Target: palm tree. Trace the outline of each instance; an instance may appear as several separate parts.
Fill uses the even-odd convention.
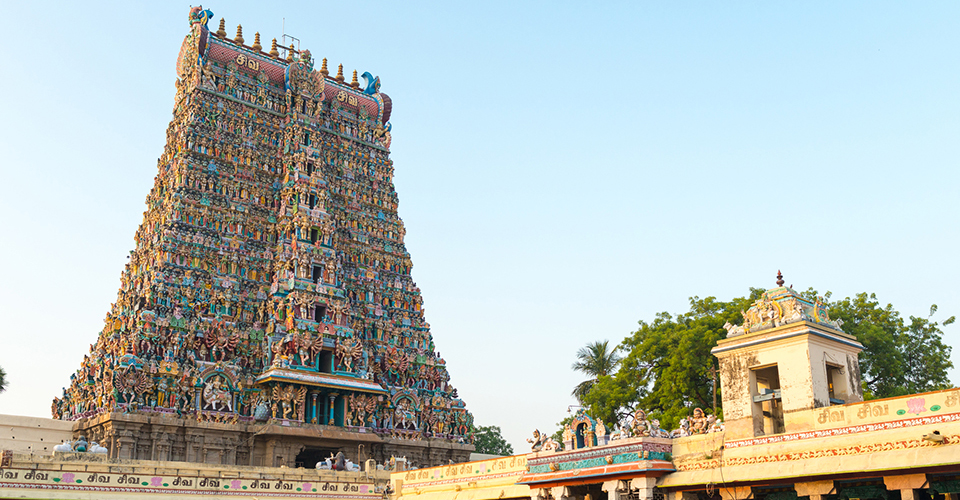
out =
[[[616,371],[621,359],[614,349],[610,349],[609,340],[591,342],[577,351],[577,361],[572,365],[573,369],[593,377],[582,382],[576,386],[572,393],[581,404],[584,397],[601,376],[609,375]]]
[[[3,369],[4,368],[0,367],[0,393],[4,392],[6,389],[7,384],[6,373]]]

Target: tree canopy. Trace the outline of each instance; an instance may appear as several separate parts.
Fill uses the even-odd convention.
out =
[[[611,347],[608,340],[589,343],[577,351],[577,360],[572,366],[573,370],[586,374],[591,377],[577,385],[571,393],[582,403],[583,397],[593,386],[599,377],[610,375],[615,372],[620,362],[620,356],[616,353],[616,349]]]
[[[473,428],[475,451],[477,453],[488,454],[504,456],[513,455],[514,451],[511,444],[507,443],[502,436],[500,426],[478,426]]]
[[[742,321],[741,310],[746,310],[765,290],[751,288],[749,295],[724,302],[712,297],[691,297],[689,311],[675,315],[665,312],[658,313],[652,322],[639,321],[639,328],[616,348],[624,355],[617,373],[600,376],[581,400],[595,418],[601,418],[611,426],[623,420],[639,406],[653,418],[658,418],[664,427],[673,428],[697,406],[708,410],[713,404],[712,370],[717,368],[717,361],[710,351],[727,333],[723,326],[727,322],[739,325]],[[825,300],[831,319],[844,319],[843,330],[857,337],[865,348],[859,359],[866,399],[890,397],[951,387],[946,373],[953,365],[950,359],[951,348],[943,343],[941,327],[953,323],[952,316],[941,324],[931,319],[937,308],[932,305],[929,318],[910,317],[906,322],[891,305],[881,306],[875,295],[861,294],[831,302],[829,292]],[[811,289],[802,295],[816,298],[817,292]],[[720,398],[717,381],[718,407]]]
[[[7,386],[6,372],[5,371],[1,366],[0,368],[0,393],[4,392],[6,390]]]

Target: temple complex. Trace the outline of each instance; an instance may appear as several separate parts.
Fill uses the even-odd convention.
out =
[[[454,388],[425,321],[420,291],[411,278],[412,261],[405,247],[389,152],[392,102],[369,71],[347,81],[341,64],[332,76],[324,58],[318,70],[309,50],[263,45],[257,32],[249,45],[238,25],[235,37],[227,37],[222,18],[218,31],[209,30],[210,10],[191,8],[188,31],[177,59],[176,98],[158,170],[115,303],[106,316],[103,328],[52,410],[54,418],[75,422],[75,434],[100,443],[112,458],[249,466],[310,467],[338,451],[358,462],[404,456],[413,464],[427,465],[466,460],[473,448],[470,435],[472,417]]]
[[[76,443],[49,457],[46,443],[71,435],[69,429],[43,425],[26,416],[5,435],[9,417],[1,417],[0,446],[18,448],[19,453],[4,451],[0,471],[0,498],[51,498],[85,498],[94,491],[109,495],[166,498],[200,495],[213,499],[248,494],[257,487],[256,496],[283,498],[383,498],[389,500],[889,500],[956,500],[960,492],[960,388],[864,402],[857,355],[864,347],[829,316],[821,301],[805,298],[779,281],[746,311],[742,325],[726,325],[729,334],[712,349],[720,364],[724,421],[695,407],[675,431],[662,429],[658,420],[640,408],[625,422],[604,423],[580,409],[565,427],[560,443],[535,430],[530,454],[412,469],[403,457],[382,465],[367,461],[364,474],[316,470],[139,461],[112,457],[104,447],[97,453],[76,453]]]
[[[863,401],[857,354],[864,348],[854,337],[842,332],[842,322],[831,320],[820,300],[809,301],[779,281],[746,311],[743,325],[727,325],[728,336],[712,350],[720,363],[724,422],[696,408],[673,432],[660,429],[659,422],[638,409],[630,421],[608,426],[580,410],[565,430],[562,444],[534,431],[532,453],[515,457],[392,473],[394,500],[494,499],[573,500],[956,500],[960,490],[960,388],[881,400]]]
[[[309,51],[273,43],[264,52],[258,32],[247,46],[240,26],[230,39],[221,20],[217,32],[207,29],[212,12],[195,6],[177,61],[177,91],[166,144],[118,296],[89,352],[52,408],[54,419],[0,415],[0,498],[294,498],[391,500],[957,500],[960,492],[960,388],[864,402],[858,355],[865,347],[830,317],[822,299],[801,296],[778,277],[777,286],[763,293],[711,351],[718,360],[723,418],[692,407],[677,429],[663,429],[653,413],[639,408],[624,422],[605,422],[580,409],[557,440],[534,430],[529,453],[470,462],[472,421],[434,345],[403,238],[389,156],[391,101],[370,72],[347,83],[341,65],[331,78],[324,58],[318,71]]]

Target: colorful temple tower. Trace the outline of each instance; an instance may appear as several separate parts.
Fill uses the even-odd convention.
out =
[[[77,432],[108,447],[111,457],[270,466],[308,466],[340,450],[355,460],[404,456],[414,464],[428,465],[466,460],[470,451],[472,417],[451,385],[444,361],[436,351],[411,272],[389,154],[391,101],[370,73],[346,83],[341,65],[334,77],[328,73],[326,58],[318,71],[309,51],[273,46],[265,53],[258,32],[252,45],[245,45],[240,26],[234,39],[226,37],[223,20],[215,33],[206,26],[213,12],[194,7],[190,12],[190,27],[177,60],[177,92],[167,140],[130,259],[122,274],[118,299],[106,316],[104,328],[61,398],[53,400],[53,417],[77,421]]]

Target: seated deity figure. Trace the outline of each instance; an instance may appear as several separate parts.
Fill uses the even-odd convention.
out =
[[[230,392],[228,388],[223,387],[220,377],[214,377],[206,382],[204,387],[203,394],[205,404],[204,409],[210,409],[214,411],[224,411],[222,410],[232,411],[232,400]]]

